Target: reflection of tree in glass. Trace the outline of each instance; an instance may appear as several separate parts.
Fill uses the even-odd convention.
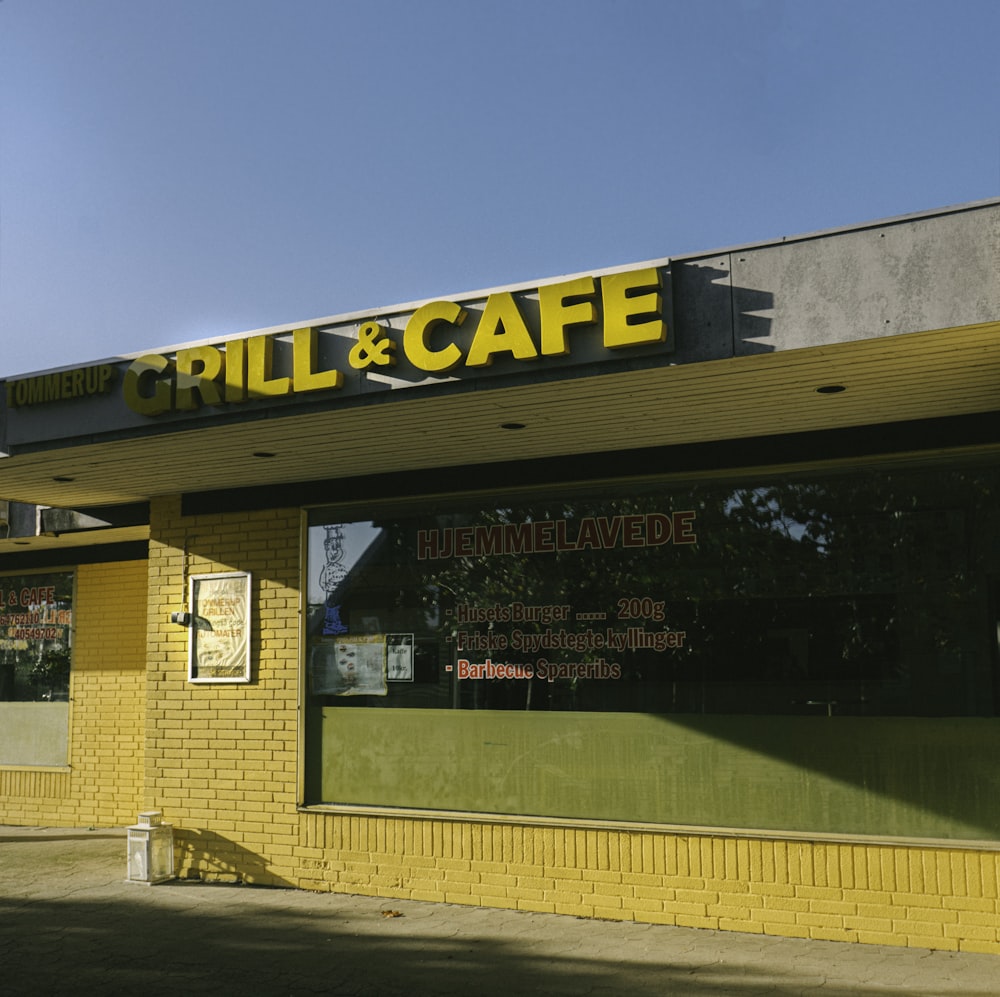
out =
[[[621,681],[500,679],[460,683],[461,705],[494,708],[638,710],[680,712],[815,712],[836,701],[836,713],[980,713],[994,699],[979,635],[990,565],[999,561],[996,469],[880,470],[798,477],[758,476],[756,480],[638,483],[627,496],[577,492],[484,509],[470,502],[373,523],[380,537],[344,580],[344,617],[356,631],[363,619],[378,619],[382,633],[415,633],[415,685],[393,691],[392,704],[458,706],[445,666],[459,655],[478,661],[592,661],[601,656],[622,665]],[[472,527],[489,528],[562,521],[566,538],[578,537],[583,520],[693,512],[694,544],[502,554],[417,560],[416,532]],[[672,648],[500,650],[482,640],[555,631],[624,634],[629,630],[684,632],[684,644]],[[566,620],[458,621],[458,607],[507,607],[516,602],[529,607],[570,606]],[[464,630],[478,647],[458,651],[453,634]]]
[[[70,671],[70,656],[68,651],[50,649],[41,654],[32,667],[28,676],[30,684],[36,688],[38,698],[45,700],[58,699],[68,687]]]
[[[991,515],[995,534],[996,471],[876,472],[795,480],[772,478],[741,486],[708,482],[612,499],[553,500],[436,519],[435,526],[510,524],[565,519],[570,537],[583,517],[694,510],[697,545],[469,557],[428,564],[430,586],[426,594],[447,593],[448,605],[571,604],[574,613],[607,613],[607,626],[623,626],[614,616],[621,598],[648,597],[666,602],[665,627],[687,632],[684,651],[668,654],[637,652],[622,660],[627,679],[696,681],[825,682],[824,696],[844,696],[854,712],[870,709],[936,711],[942,670],[963,668],[972,591],[984,565],[968,563],[967,522],[970,516]],[[871,683],[895,683],[897,702],[873,706]],[[792,706],[791,693],[781,693],[780,708]],[[830,683],[854,683],[853,691],[836,690]],[[544,624],[520,624],[522,630],[544,631]],[[452,617],[442,619],[443,630],[455,629]]]

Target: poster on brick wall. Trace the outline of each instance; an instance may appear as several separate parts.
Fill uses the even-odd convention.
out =
[[[250,682],[250,610],[251,576],[245,572],[224,573],[193,575],[190,580],[189,659],[189,679],[193,682]]]

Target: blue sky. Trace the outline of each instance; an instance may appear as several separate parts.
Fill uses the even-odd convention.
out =
[[[0,0],[0,377],[357,310],[851,224],[1000,195],[1000,4],[993,0],[719,0],[713,3],[666,0],[179,0]]]

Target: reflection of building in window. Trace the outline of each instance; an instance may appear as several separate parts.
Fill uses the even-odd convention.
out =
[[[773,628],[766,631],[766,643],[768,656],[766,677],[771,680],[782,679],[795,679],[807,677],[809,673],[809,631],[801,628]]]
[[[73,609],[72,605],[73,573],[68,571],[49,574],[0,575],[0,702],[68,702],[72,652]]]

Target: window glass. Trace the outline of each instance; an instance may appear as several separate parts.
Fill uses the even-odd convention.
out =
[[[996,471],[971,469],[891,471],[678,484],[652,481],[583,492],[409,507],[374,517],[315,510],[309,515],[307,663],[310,702],[313,706],[579,712],[941,716],[995,714],[993,667],[984,618],[990,571],[997,558]]]
[[[68,701],[72,643],[73,609],[73,571],[0,576],[0,701]]]

